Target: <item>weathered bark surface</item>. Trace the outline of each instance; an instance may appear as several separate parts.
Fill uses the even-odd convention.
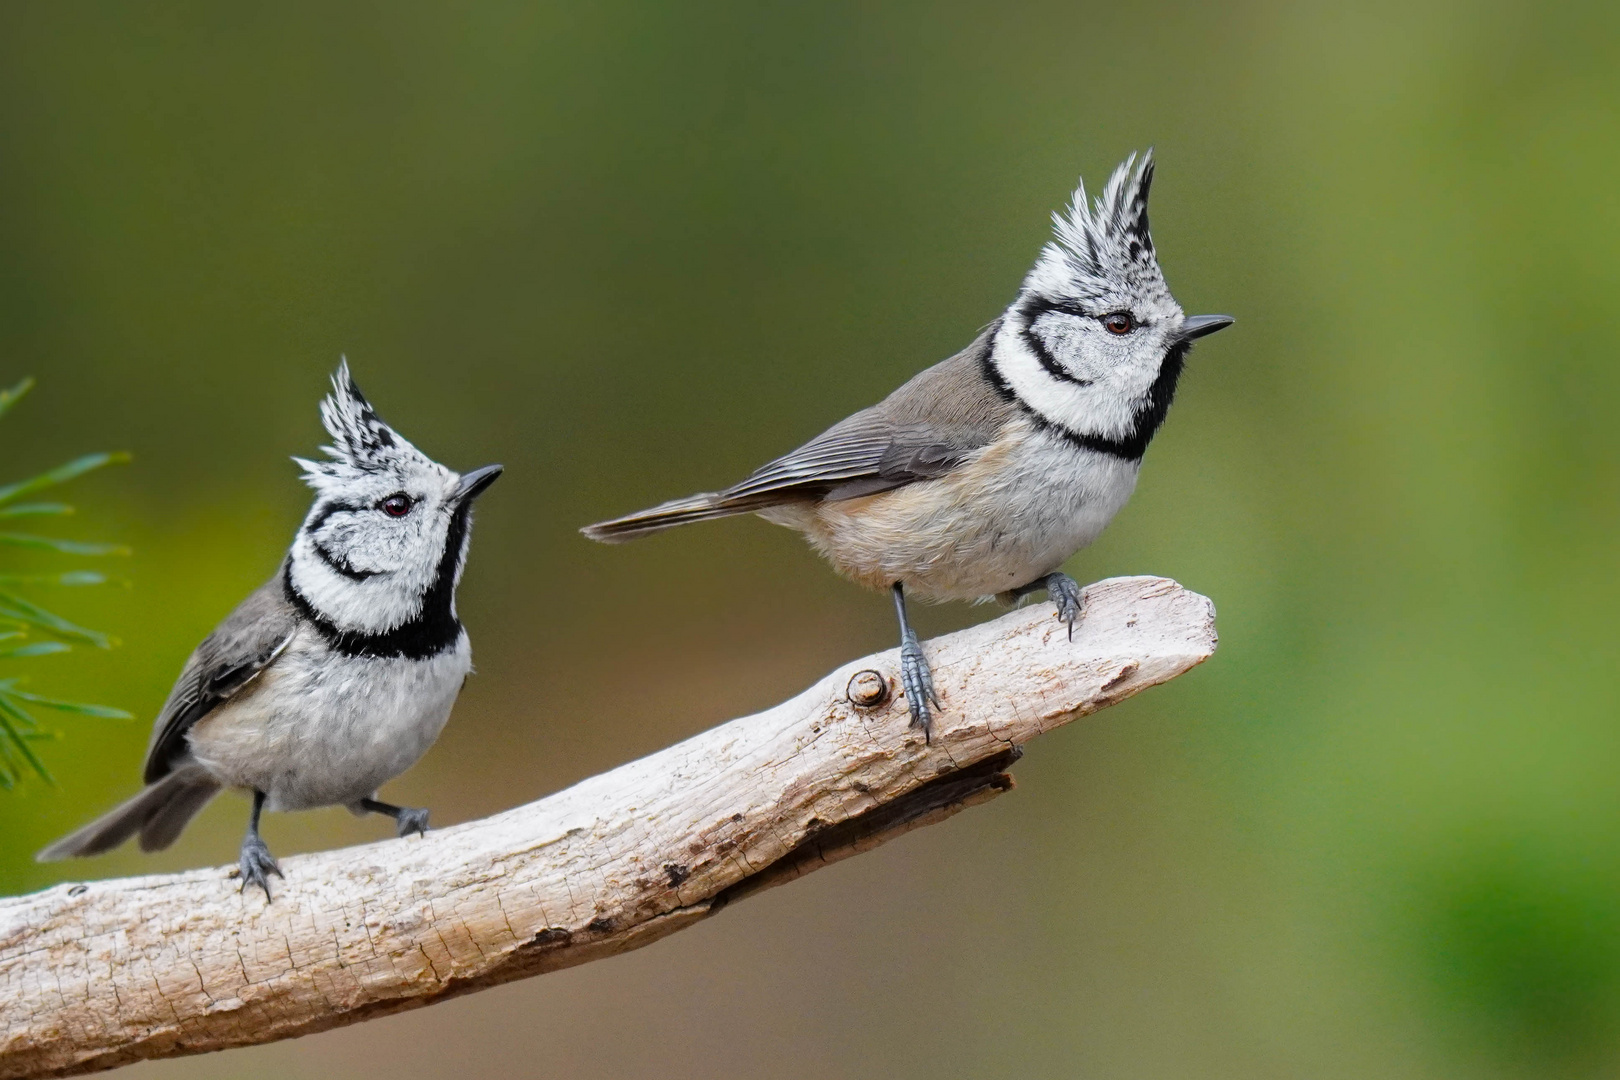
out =
[[[1005,771],[1026,740],[1193,668],[1214,652],[1212,603],[1163,578],[1124,578],[1091,585],[1072,643],[1045,603],[926,644],[943,706],[931,745],[907,724],[894,650],[848,664],[789,702],[724,725],[524,807],[413,838],[285,859],[275,901],[240,892],[225,868],[57,887],[0,902],[0,1078],[69,1075],[150,1059],[272,1041],[362,1020],[640,947],[713,914],[731,900],[780,884],[1010,789]]]

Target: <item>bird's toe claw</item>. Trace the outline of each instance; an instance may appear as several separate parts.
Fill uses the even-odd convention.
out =
[[[902,687],[911,716],[911,726],[922,728],[926,740],[931,740],[931,720],[930,701],[935,709],[943,709],[934,689],[930,670],[915,635],[906,639],[901,650],[901,677]]]
[[[243,842],[239,859],[240,891],[244,892],[249,885],[255,885],[263,889],[267,902],[272,898],[267,875],[283,876],[274,858],[262,839],[256,836],[251,836]]]
[[[397,818],[397,834],[401,839],[413,833],[424,836],[428,828],[429,812],[428,808],[402,808]]]
[[[1057,573],[1049,576],[1047,580],[1048,595],[1057,607],[1057,617],[1066,625],[1069,639],[1072,641],[1075,624],[1082,611],[1081,588],[1074,579],[1065,574]]]

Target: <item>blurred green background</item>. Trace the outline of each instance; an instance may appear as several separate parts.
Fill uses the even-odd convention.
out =
[[[296,1042],[130,1070],[149,1077],[1200,1077],[1591,1077],[1620,1075],[1620,632],[1620,364],[1620,13],[1600,3],[626,4],[5,4],[0,23],[0,383],[32,372],[42,385],[3,428],[9,479],[90,449],[131,449],[136,463],[76,484],[71,535],[130,543],[132,588],[42,598],[126,645],[31,663],[32,689],[127,707],[136,722],[52,719],[65,737],[42,748],[61,783],[0,795],[0,890],[233,860],[246,804],[221,798],[170,853],[36,867],[29,853],[136,789],[149,722],[191,646],[275,566],[308,502],[288,457],[321,442],[315,405],[341,352],[387,419],[455,467],[503,460],[509,473],[483,502],[461,603],[481,669],[436,751],[387,791],[449,823],[511,806],[793,693],[841,661],[894,644],[888,601],[837,580],[792,534],[753,520],[723,522],[612,550],[578,538],[578,525],[734,479],[962,346],[1009,301],[1079,173],[1095,187],[1129,150],[1157,144],[1154,233],[1170,281],[1188,311],[1232,311],[1239,325],[1200,347],[1134,501],[1073,574],[1170,574],[1218,603],[1221,652],[1196,673],[1032,745],[1015,795],[759,898],[639,953]],[[337,810],[267,820],[278,854],[382,838],[386,830]],[[990,617],[960,604],[919,613],[930,634]]]

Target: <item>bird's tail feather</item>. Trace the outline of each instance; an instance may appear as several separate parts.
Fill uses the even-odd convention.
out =
[[[209,780],[200,779],[181,788],[145,820],[140,829],[139,844],[142,851],[151,852],[166,849],[176,841],[190,820],[206,806],[220,791],[220,785]]]
[[[580,530],[586,537],[605,543],[619,543],[647,534],[694,522],[748,513],[771,505],[779,500],[759,496],[729,497],[724,492],[700,494],[667,502],[633,514],[584,527]]]
[[[59,840],[38,853],[35,860],[46,862],[77,856],[89,856],[113,849],[139,832],[142,851],[161,850],[171,845],[192,817],[219,792],[221,786],[196,765],[182,766],[144,789],[126,802],[77,831]]]

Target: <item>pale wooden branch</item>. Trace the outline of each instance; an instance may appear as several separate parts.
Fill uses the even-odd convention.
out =
[[[1163,578],[1122,578],[1091,585],[1071,643],[1049,604],[1032,606],[926,645],[944,707],[930,744],[908,725],[904,702],[894,697],[896,650],[850,663],[787,703],[726,724],[524,807],[413,838],[284,859],[285,880],[269,906],[256,890],[243,895],[224,869],[67,885],[0,902],[0,1078],[72,1075],[137,1061],[261,1043],[331,1028],[633,949],[708,917],[733,900],[787,881],[1004,792],[1022,742],[1191,669],[1211,655],[1216,643],[1211,602]]]

